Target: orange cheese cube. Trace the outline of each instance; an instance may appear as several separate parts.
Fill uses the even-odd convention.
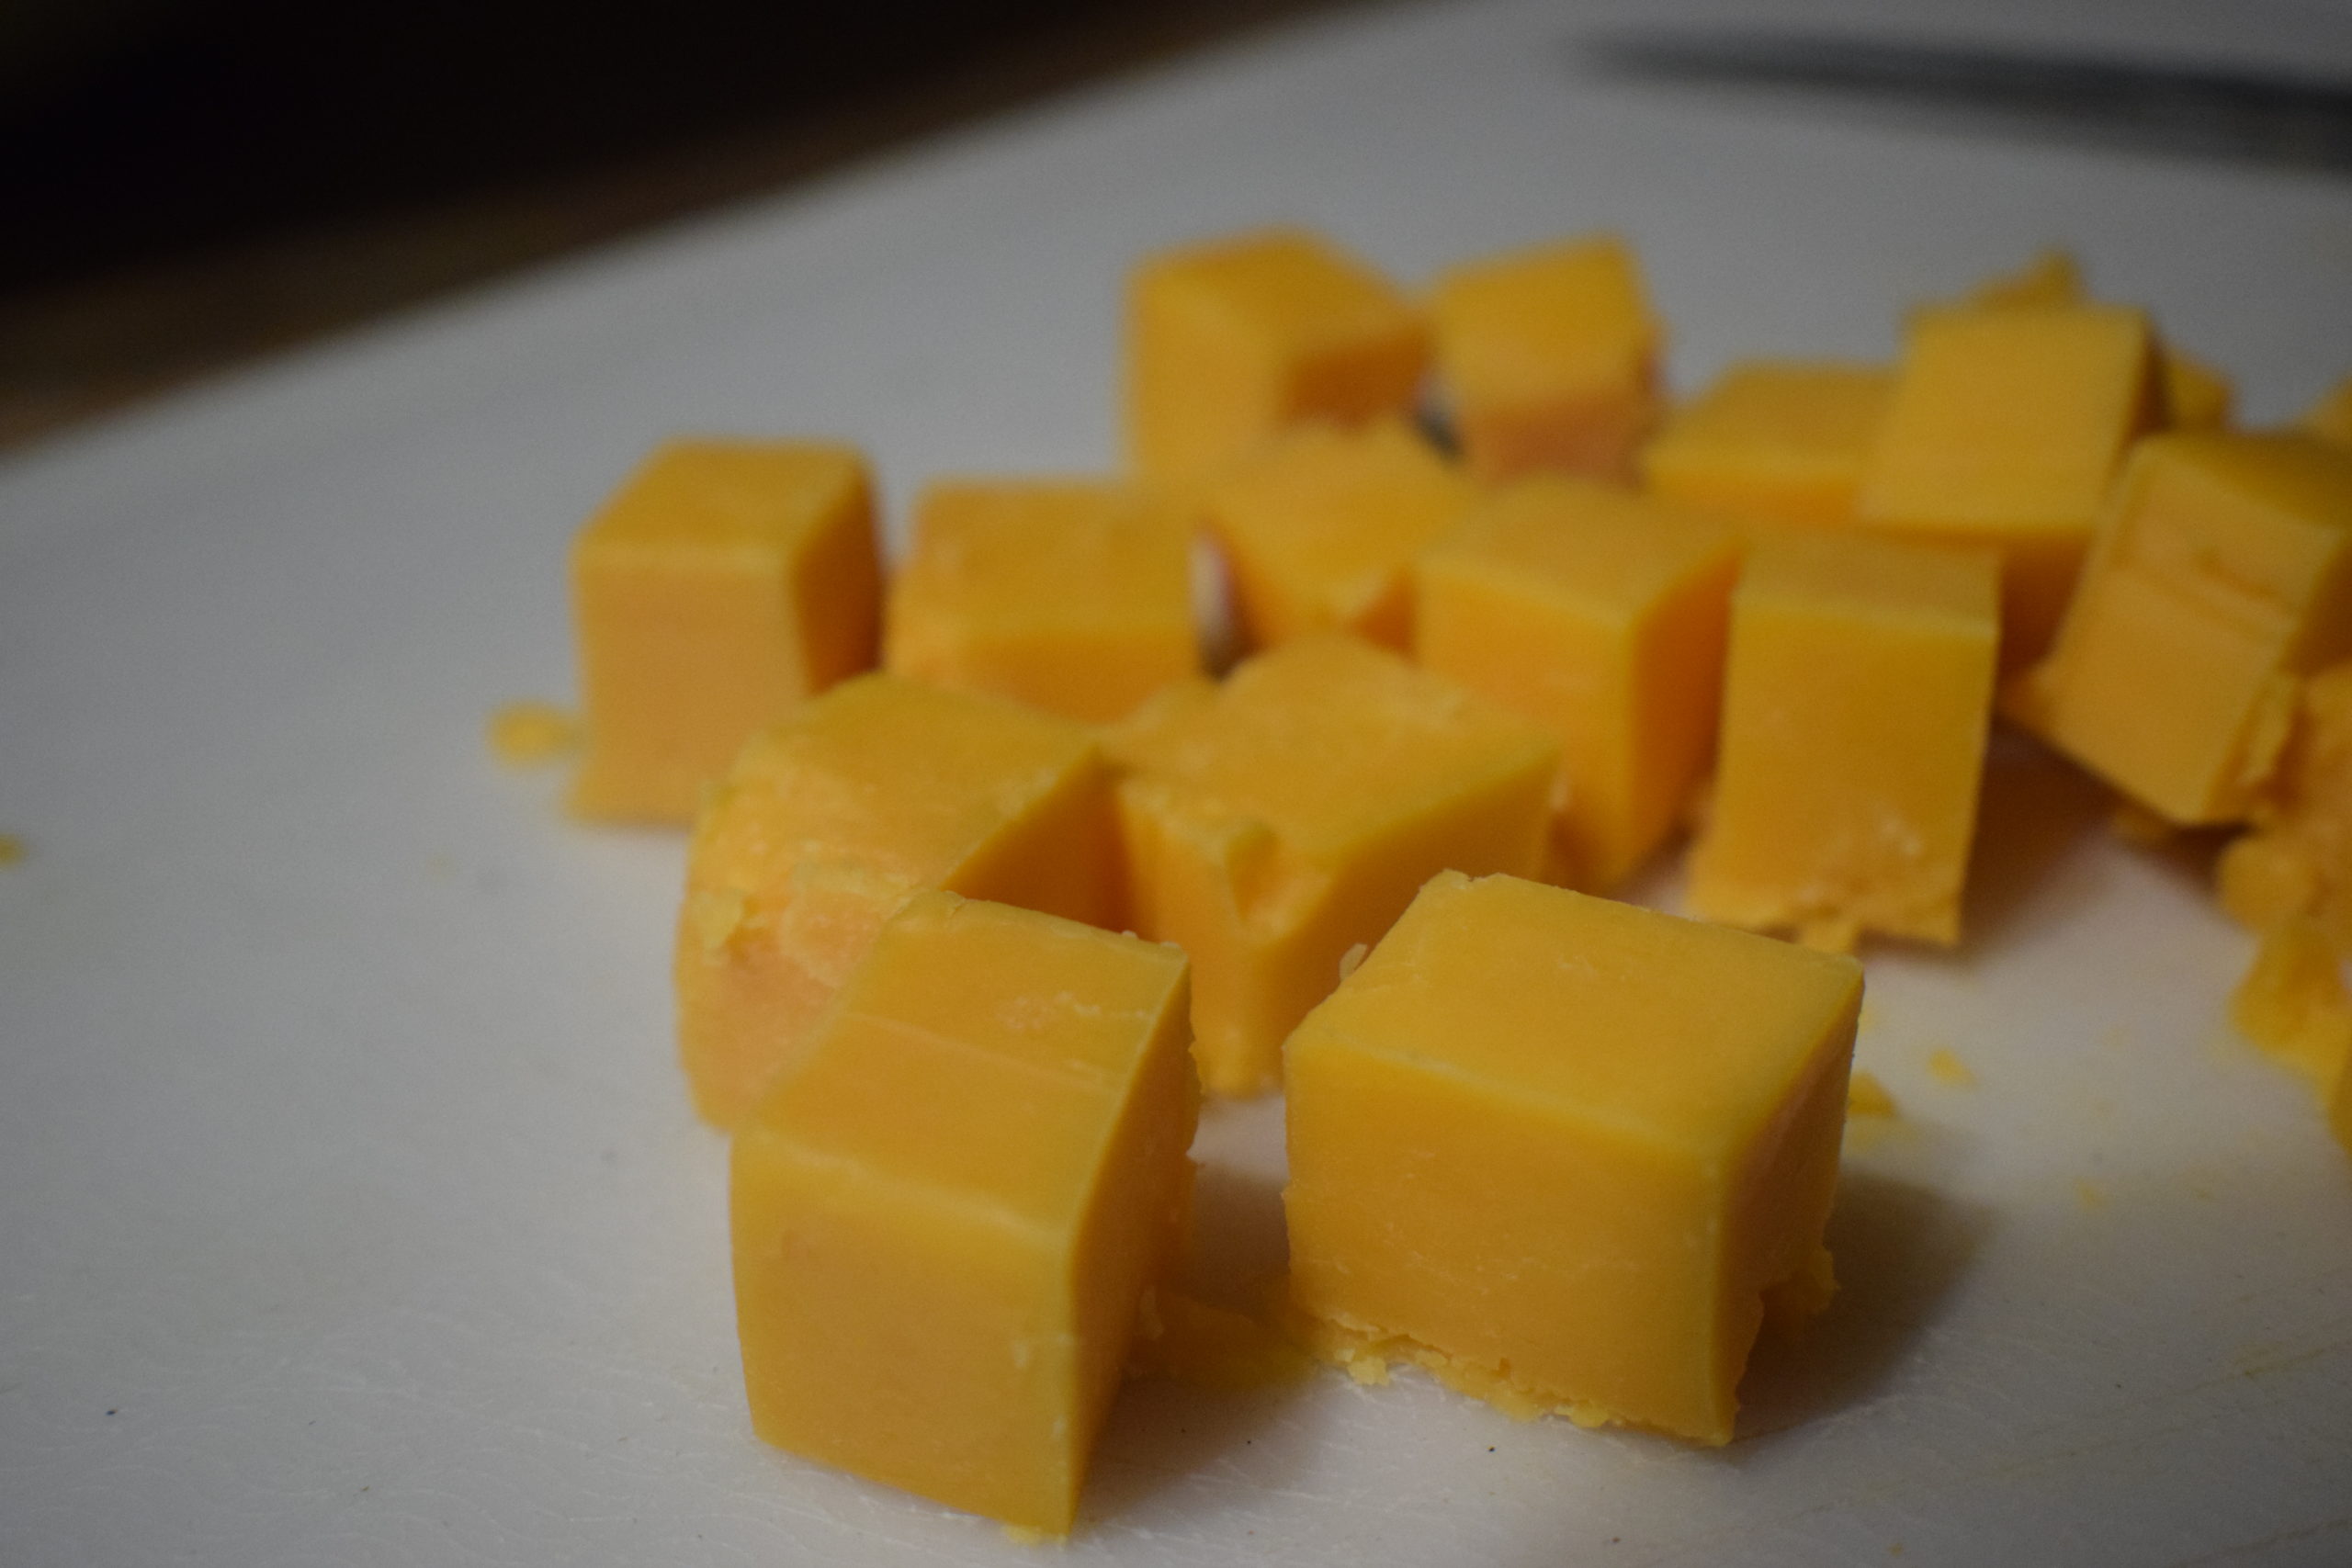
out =
[[[1677,821],[1712,756],[1718,715],[1730,590],[1739,558],[1733,530],[1707,516],[1589,480],[1538,475],[1510,486],[1420,560],[1414,650],[1421,664],[1545,725],[1560,740],[1565,785],[1555,826],[1554,879],[1605,892],[1639,866]]]
[[[660,449],[574,539],[571,562],[588,750],[571,790],[570,808],[586,818],[691,822],[704,793],[751,734],[810,694],[875,662],[880,581],[866,466],[853,448],[823,445],[679,442]]]
[[[1517,1416],[1556,1410],[1585,1426],[1618,1420],[1716,1445],[1733,1437],[1739,1377],[1765,1314],[1795,1318],[1824,1306],[1834,1285],[1823,1235],[1834,1191],[1862,980],[1853,961],[1516,878],[1436,876],[1368,958],[1304,1022],[1287,1045],[1288,1217],[1294,1303],[1318,1325],[1309,1343],[1342,1362],[1406,1358]]]
[[[1109,775],[1091,731],[1077,723],[989,695],[944,692],[889,675],[868,675],[840,685],[758,737],[745,748],[701,817],[690,850],[673,966],[682,1057],[699,1112],[721,1127],[737,1124],[804,1048],[810,1030],[888,916],[918,889],[933,886],[1102,924],[1116,919],[1118,870]]]
[[[1857,489],[1892,396],[1894,375],[1884,367],[1831,362],[1756,361],[1735,365],[1699,400],[1673,412],[1640,458],[1645,483],[1658,496],[1749,523],[1819,526],[1851,523]]]
[[[2162,378],[2171,427],[2188,430],[2219,430],[2230,426],[2234,404],[2234,387],[2224,372],[2174,347],[2166,346],[2162,351]]]
[[[1240,665],[1220,688],[1203,682],[1173,688],[1138,712],[1111,744],[1126,774],[1117,792],[1136,930],[1182,945],[1194,963],[1195,1053],[1205,1087],[1220,1095],[1251,1094],[1277,1084],[1282,1039],[1338,980],[1340,960],[1352,945],[1376,940],[1430,875],[1445,867],[1532,874],[1542,863],[1556,746],[1539,727],[1354,637],[1329,635],[1300,639]]]
[[[2162,406],[2146,322],[2136,310],[2087,307],[1927,310],[1914,316],[1893,400],[1857,499],[1857,516],[1863,525],[1918,542],[1991,547],[2003,558],[2004,664],[2020,666],[2046,649],[2074,587],[2109,483],[2131,442],[2159,420]]]
[[[2031,675],[2016,706],[2048,739],[2150,809],[2177,824],[2223,822],[2246,817],[2273,769],[2292,719],[2300,677],[2352,651],[2352,453],[2303,435],[2180,433],[2145,441],[2126,473],[2056,649]]]
[[[1984,308],[2070,306],[2086,303],[2089,298],[2079,263],[2070,252],[2055,248],[2044,249],[2018,271],[1986,277],[1968,291],[1962,303]]]
[[[1605,236],[1528,249],[1454,268],[1439,278],[1432,300],[1436,356],[1463,451],[1475,476],[1490,481],[1537,469],[1554,469],[1606,479],[1631,479],[1635,451],[1658,417],[1657,365],[1664,333],[1649,308],[1635,259],[1622,239]]]
[[[1423,439],[1401,422],[1383,421],[1352,432],[1321,424],[1300,427],[1264,448],[1210,489],[1204,500],[1204,519],[1225,552],[1244,637],[1251,647],[1266,648],[1317,630],[1344,629],[1402,651],[1410,639],[1412,558],[1463,516],[1476,497],[1473,485]]]
[[[2157,344],[2160,380],[2166,412],[2163,423],[2174,428],[2218,429],[2230,423],[2235,389],[2225,373],[2172,345]],[[2045,250],[2019,272],[1988,278],[1965,296],[1963,303],[1983,308],[2075,306],[2091,302],[2078,263],[2068,252]]]
[[[1129,457],[1136,470],[1153,479],[1189,480],[1213,472],[1286,425],[1315,417],[1350,423],[1412,408],[1429,355],[1426,329],[1415,305],[1372,268],[1310,232],[1274,229],[1170,251],[1145,260],[1130,279],[1126,306],[1126,430]]]
[[[884,663],[889,671],[944,687],[992,692],[1091,723],[1119,719],[1159,687],[1201,671],[1193,625],[1189,531],[1173,513],[1125,486],[1088,480],[956,480],[933,485],[917,503],[912,552],[890,587],[886,608]]]
[[[1815,945],[1847,947],[1861,929],[1951,944],[1956,941],[1990,716],[1997,629],[1996,565],[1989,555],[1924,549],[1849,534],[1803,534],[1761,539],[1753,546],[1734,599],[1718,773],[1709,821],[1692,857],[1689,903],[1705,918],[1761,929],[1792,927]]]
[[[1197,1096],[1186,1051],[1186,961],[1179,951],[1041,915],[932,891],[919,894],[880,931],[794,1074],[765,1099],[733,1143],[730,1197],[738,1321],[752,1419],[759,1436],[787,1450],[1023,1528],[1061,1534],[1071,1527],[1092,1443],[1117,1387],[1142,1293],[1166,1273],[1186,1207]]]
[[[2346,377],[2301,416],[2301,426],[2307,433],[2341,446],[2352,446],[2352,377]]]

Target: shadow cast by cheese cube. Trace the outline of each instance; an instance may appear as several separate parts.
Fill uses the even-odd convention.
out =
[[[1965,900],[1962,956],[1973,959],[2006,944],[2035,927],[2065,919],[2094,897],[2096,887],[2065,875],[2066,863],[2096,840],[2114,809],[2115,796],[2106,786],[2030,738],[2011,729],[1997,728],[1988,745]]]

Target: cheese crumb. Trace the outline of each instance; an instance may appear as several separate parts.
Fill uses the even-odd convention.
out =
[[[582,739],[582,726],[573,715],[549,703],[520,700],[502,705],[492,714],[487,728],[488,742],[496,760],[510,767],[526,767],[550,762],[577,750]]]
[[[14,864],[25,859],[28,848],[20,838],[7,834],[0,834],[0,866]]]
[[[1955,1089],[1972,1089],[1977,1086],[1977,1076],[1958,1055],[1947,1047],[1938,1047],[1929,1054],[1926,1065],[1928,1072],[1939,1084]]]

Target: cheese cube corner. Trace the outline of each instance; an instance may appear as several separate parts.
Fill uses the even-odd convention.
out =
[[[752,733],[811,694],[874,664],[879,620],[879,575],[867,466],[854,448],[822,444],[681,441],[659,449],[574,538],[570,562],[588,750],[570,791],[570,809],[586,818],[690,823],[705,793]]]
[[[698,1111],[718,1126],[735,1126],[805,1048],[810,1032],[887,918],[917,891],[933,886],[1100,924],[1116,919],[1119,877],[1109,774],[1092,732],[1077,723],[987,694],[945,692],[883,673],[842,682],[749,743],[705,810],[691,842],[673,960],[680,1053]]]
[[[1283,1038],[1337,982],[1350,948],[1376,940],[1430,875],[1443,868],[1532,874],[1542,866],[1557,746],[1540,727],[1357,638],[1329,634],[1298,640],[1241,664],[1223,684],[1172,688],[1137,715],[1110,742],[1123,778],[1116,792],[1136,930],[1182,945],[1193,960],[1195,1053],[1204,1085],[1215,1093],[1242,1096],[1278,1085]]]
[[[1304,1022],[1287,1045],[1288,1217],[1294,1303],[1317,1325],[1319,1348],[1415,1359],[1451,1384],[1521,1414],[1555,1410],[1587,1425],[1612,1419],[1714,1445],[1733,1437],[1738,1381],[1764,1315],[1799,1316],[1826,1303],[1832,1278],[1823,1236],[1834,1190],[1862,975],[1854,961],[1508,876],[1433,878],[1370,956]]]
[[[913,897],[878,933],[797,1070],[766,1098],[735,1137],[729,1177],[739,1333],[752,1425],[762,1438],[788,1450],[1022,1528],[1062,1535],[1072,1526],[1093,1440],[1118,1384],[1143,1293],[1163,1277],[1183,1234],[1197,1095],[1186,1050],[1186,962],[1180,951],[1038,914],[927,890]]]
[[[888,589],[883,662],[888,670],[944,687],[989,692],[1094,724],[1122,718],[1153,691],[1201,669],[1193,625],[1190,531],[1174,510],[1124,484],[1075,479],[973,479],[934,483],[916,503],[913,550]]]
[[[1427,328],[1416,305],[1370,266],[1309,231],[1276,228],[1159,253],[1138,265],[1128,283],[1125,323],[1126,447],[1135,470],[1154,479],[1189,482],[1212,473],[1291,423],[1317,417],[1347,424],[1412,409],[1428,356]]]
[[[1747,523],[1833,527],[1850,523],[1862,472],[1883,420],[1894,379],[1891,369],[1846,363],[1767,360],[1736,364],[1694,401],[1673,412],[1640,457],[1644,482],[1659,497]]]
[[[1546,726],[1561,743],[1563,770],[1551,879],[1605,892],[1640,866],[1679,819],[1712,758],[1718,718],[1730,592],[1741,553],[1735,531],[1712,517],[1593,481],[1542,474],[1510,485],[1423,557],[1417,569],[1415,656],[1424,666]]]
[[[1753,545],[1734,595],[1718,769],[1707,825],[1690,859],[1690,908],[1709,919],[1757,929],[1794,929],[1809,942],[1842,948],[1863,930],[1948,944],[1957,942],[1989,725],[1998,631],[1997,565],[1990,555],[1923,548],[1855,534],[1805,533],[1760,539]]]
[[[1430,305],[1439,372],[1468,468],[1483,481],[1545,469],[1619,480],[1632,478],[1635,453],[1659,415],[1658,368],[1664,330],[1651,310],[1634,252],[1617,236],[1600,236],[1534,247],[1460,265],[1439,277]]]

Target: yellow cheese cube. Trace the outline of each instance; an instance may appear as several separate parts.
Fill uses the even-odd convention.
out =
[[[681,1053],[698,1111],[721,1127],[736,1124],[804,1047],[810,1030],[888,916],[919,888],[938,887],[1102,924],[1117,918],[1117,849],[1108,773],[1091,732],[1076,723],[989,695],[945,692],[888,675],[868,675],[842,684],[750,742],[706,808],[691,845],[673,963]]]
[[[1436,876],[1368,959],[1304,1022],[1287,1045],[1288,1221],[1295,1303],[1323,1326],[1314,1342],[1343,1358],[1405,1357],[1518,1415],[1555,1409],[1586,1425],[1615,1419],[1717,1445],[1732,1438],[1738,1380],[1766,1311],[1796,1317],[1826,1303],[1831,1276],[1822,1237],[1834,1190],[1862,976],[1853,961],[1510,877]]]
[[[1156,689],[1201,670],[1193,625],[1189,531],[1173,512],[1125,486],[1083,480],[956,480],[933,485],[917,503],[912,552],[890,587],[886,608],[884,663],[892,671],[949,688],[992,692],[1091,723],[1119,719]]]
[[[2162,408],[2146,322],[2136,310],[2087,307],[1928,310],[1914,316],[1893,400],[1857,500],[1859,521],[1916,541],[1992,547],[2003,557],[2004,664],[2020,666],[2048,648],[2090,542],[2104,493],[2129,444],[2158,420]]]
[[[2069,251],[2048,247],[2015,273],[1996,275],[1980,282],[1964,296],[1962,303],[1984,308],[2070,306],[2087,302],[2089,297],[2078,261]]]
[[[1732,529],[1705,515],[1592,481],[1539,475],[1513,484],[1425,556],[1419,565],[1415,652],[1421,664],[1549,727],[1561,743],[1565,786],[1555,825],[1554,879],[1604,892],[1640,865],[1677,820],[1711,758],[1716,730],[1731,583],[1737,570],[1738,546]]]
[[[1188,480],[1214,471],[1290,423],[1318,417],[1347,423],[1408,411],[1416,399],[1428,355],[1427,331],[1416,306],[1369,266],[1309,232],[1275,229],[1195,245],[1147,258],[1130,279],[1126,308],[1126,434],[1131,463],[1141,474],[1157,479]]]
[[[1207,491],[1204,516],[1226,555],[1243,634],[1251,647],[1269,647],[1314,631],[1340,628],[1401,650],[1410,641],[1411,562],[1419,551],[1460,519],[1476,497],[1473,485],[1421,437],[1399,421],[1381,421],[1354,433],[1326,425],[1303,425],[1263,449]]]
[[[2329,934],[2340,952],[2352,956],[2352,662],[2342,661],[2302,682],[2296,720],[2275,772],[2253,805],[2255,829],[2233,841],[2217,863],[2217,881],[2222,904],[2242,924],[2264,931],[2292,919],[2310,918]]]
[[[1793,927],[1811,943],[1843,948],[1863,929],[1950,944],[1957,940],[1993,693],[1997,621],[1997,566],[1989,555],[1918,548],[1851,534],[1802,534],[1756,542],[1734,596],[1718,773],[1708,823],[1691,859],[1690,906],[1707,918],[1760,929]]]
[[[2234,387],[2223,372],[2172,345],[2158,344],[2157,352],[2165,413],[2163,423],[2174,428],[2217,429],[2229,424],[2234,400]],[[1987,279],[1964,297],[1963,303],[1982,308],[2072,306],[2091,302],[2077,261],[2065,251],[2046,249],[2021,271]]]
[[[2342,446],[2352,446],[2352,376],[2338,383],[2303,415],[2301,424],[2304,432]]]
[[[1282,1039],[1338,980],[1340,960],[1352,945],[1376,940],[1430,875],[1442,868],[1532,874],[1541,865],[1556,747],[1539,727],[1354,637],[1329,635],[1300,639],[1240,665],[1222,686],[1177,686],[1146,705],[1112,741],[1114,758],[1128,773],[1117,790],[1135,926],[1144,936],[1178,942],[1193,959],[1195,1051],[1204,1085],[1220,1095],[1253,1094],[1278,1082]]]
[[[2218,430],[2230,426],[2234,402],[2234,387],[2224,372],[2174,347],[2162,348],[2162,378],[2171,427],[2188,430]]]
[[[1894,373],[1881,367],[1827,362],[1754,361],[1735,365],[1699,400],[1673,412],[1640,458],[1645,482],[1660,497],[1755,523],[1823,526],[1852,522],[1856,491],[1892,395]]]
[[[2018,710],[2055,745],[2175,824],[2215,823],[2245,818],[2272,771],[2293,715],[2298,678],[2352,651],[2352,453],[2307,436],[2182,433],[2150,438],[2132,460],[2056,649],[2030,679]]]
[[[1431,307],[1437,360],[1461,445],[1474,476],[1492,481],[1535,469],[1555,469],[1603,479],[1631,479],[1634,454],[1658,415],[1657,363],[1664,332],[1648,306],[1635,258],[1622,239],[1604,236],[1523,250],[1451,269],[1438,280]]]
[[[680,442],[659,449],[574,540],[571,570],[588,750],[569,797],[572,811],[591,818],[690,822],[704,793],[752,733],[812,694],[874,663],[879,613],[879,580],[867,470],[855,450],[833,445]]]
[[[1072,1524],[1092,1443],[1118,1384],[1143,1292],[1164,1274],[1186,1210],[1197,1095],[1186,1053],[1186,961],[1179,951],[1033,913],[929,891],[916,896],[881,931],[796,1071],[767,1098],[734,1140],[730,1195],[739,1331],[752,1423],[761,1438],[797,1453],[1026,1529],[1063,1534]]]

